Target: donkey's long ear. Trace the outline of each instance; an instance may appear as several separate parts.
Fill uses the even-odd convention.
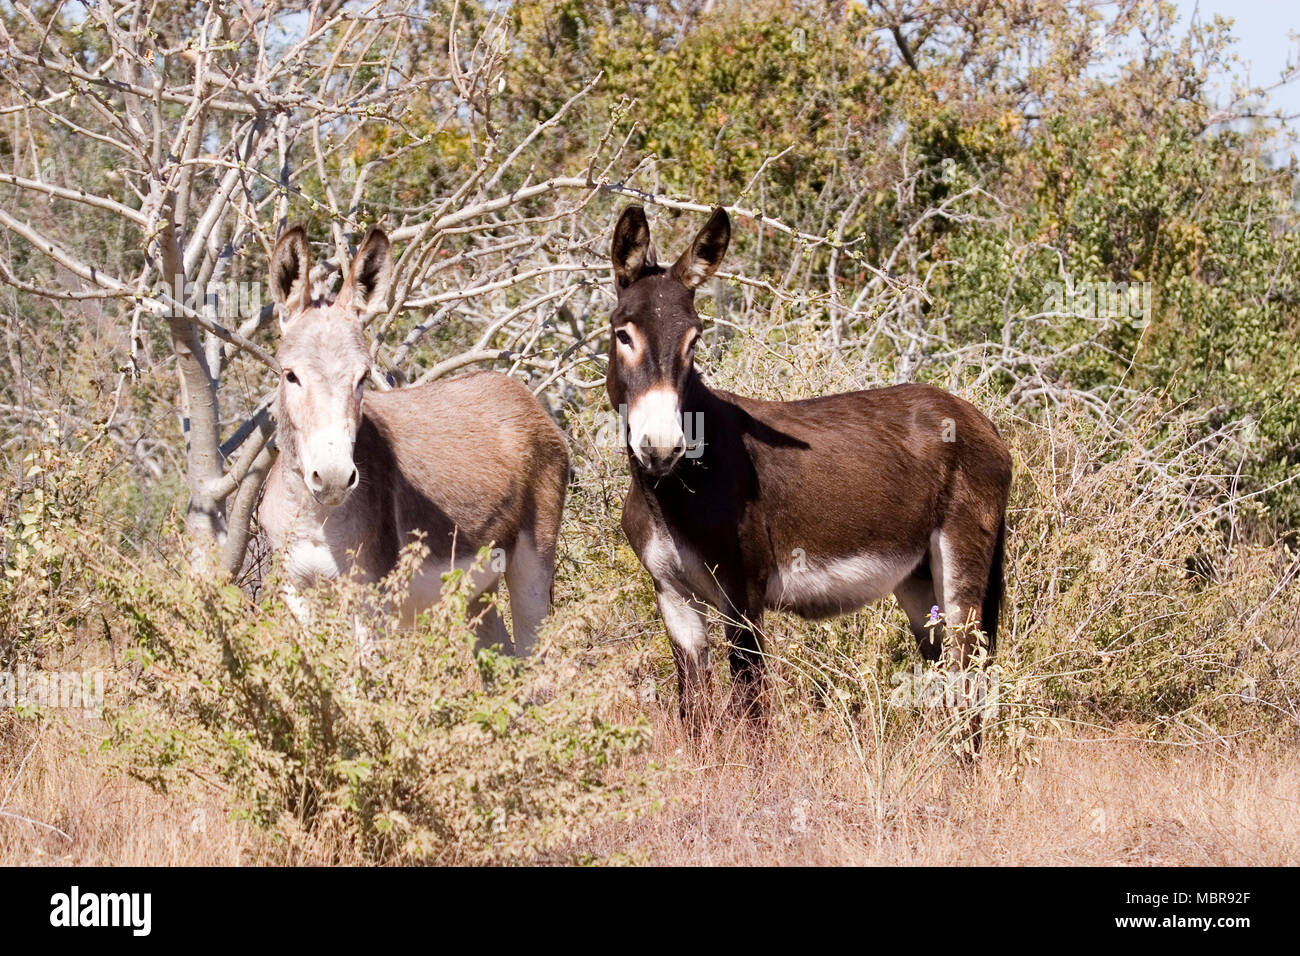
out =
[[[385,233],[377,227],[373,227],[365,236],[354,258],[348,275],[335,302],[343,308],[352,308],[360,314],[380,311],[386,308],[392,273],[391,243]]]
[[[714,274],[721,262],[728,248],[731,234],[729,218],[725,210],[719,206],[714,211],[691,245],[673,266],[672,272],[688,289],[694,289]]]
[[[620,294],[647,271],[657,265],[655,252],[651,240],[650,231],[643,207],[636,205],[627,206],[621,215],[615,229],[611,246],[611,258],[615,275],[616,289]]]
[[[311,255],[303,226],[295,226],[280,236],[274,248],[270,266],[270,282],[272,298],[281,308],[281,322],[285,323],[311,301],[310,283]]]

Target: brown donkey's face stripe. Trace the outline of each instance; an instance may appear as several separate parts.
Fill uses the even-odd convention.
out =
[[[702,326],[694,304],[694,289],[717,269],[729,241],[730,229],[726,215],[719,210],[669,271],[658,266],[642,209],[630,206],[620,219],[612,248],[618,303],[612,315],[607,385],[612,406],[627,415],[628,447],[635,465],[656,478],[670,473],[686,453],[687,442],[682,415],[683,396],[694,370],[694,351]]]

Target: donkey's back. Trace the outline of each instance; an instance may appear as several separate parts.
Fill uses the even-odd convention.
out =
[[[488,545],[510,552],[522,537],[554,548],[567,486],[569,463],[564,435],[524,385],[514,378],[496,372],[478,372],[447,380],[368,395],[355,453],[365,483],[369,470],[376,482],[387,486],[386,522],[403,540],[394,543],[400,548],[417,532],[423,533],[433,563],[462,563]],[[396,551],[388,547],[380,557],[388,567],[396,560]]]

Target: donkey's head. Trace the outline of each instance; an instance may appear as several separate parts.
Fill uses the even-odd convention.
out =
[[[361,418],[364,386],[373,364],[362,331],[361,315],[385,307],[392,267],[389,238],[377,228],[370,230],[360,246],[337,297],[331,302],[312,297],[310,252],[302,226],[282,234],[275,247],[270,270],[271,295],[281,308],[281,338],[276,358],[282,370],[276,404],[281,450],[318,503],[333,506],[342,502],[360,479],[352,456]]]
[[[716,271],[730,243],[730,223],[726,211],[717,207],[692,243],[670,269],[658,267],[644,210],[635,204],[624,210],[615,229],[611,252],[618,301],[611,317],[611,340],[607,376],[607,391],[614,409],[627,408],[628,446],[637,463],[652,476],[668,475],[688,450],[682,420],[682,399],[693,370],[694,350],[703,326],[694,304],[695,289]]]

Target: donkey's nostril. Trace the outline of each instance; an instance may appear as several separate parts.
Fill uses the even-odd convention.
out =
[[[308,484],[313,490],[318,491],[323,487],[323,481],[318,471],[312,471],[308,479]]]
[[[348,489],[354,488],[357,486],[359,479],[359,472],[354,466],[351,472],[348,484]]]
[[[670,466],[683,457],[687,449],[687,445],[684,436],[674,437],[672,446],[657,442],[653,436],[647,435],[641,438],[637,445],[638,458],[647,465],[656,467]]]

